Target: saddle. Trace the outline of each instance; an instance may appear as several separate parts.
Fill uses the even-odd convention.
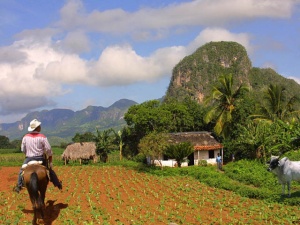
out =
[[[48,168],[41,164],[43,164],[43,161],[31,160],[33,161],[29,161],[27,164],[23,164],[21,168],[23,170],[21,176],[22,174],[22,178],[23,180],[24,171],[27,166],[32,165],[39,165],[45,168],[46,168],[47,174],[48,179],[50,180],[50,172]]]
[[[39,161],[33,160],[27,163],[28,164],[23,164],[21,168],[24,170],[28,165],[42,165],[43,161]]]

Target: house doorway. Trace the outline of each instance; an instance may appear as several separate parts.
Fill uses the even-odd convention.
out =
[[[194,165],[194,153],[193,153],[189,155],[188,158],[188,166]]]

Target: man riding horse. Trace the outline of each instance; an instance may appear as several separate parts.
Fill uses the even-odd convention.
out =
[[[50,180],[55,186],[62,190],[62,184],[57,177],[55,173],[52,168],[52,157],[53,153],[50,145],[48,141],[46,136],[40,133],[41,129],[41,122],[35,119],[30,122],[30,126],[28,128],[29,133],[28,133],[23,137],[21,146],[21,150],[25,155],[26,157],[23,163],[24,165],[31,161],[42,161],[42,165],[43,165],[49,169]],[[21,167],[18,178],[18,183],[14,190],[19,193],[23,186],[24,186],[22,176],[23,169]],[[48,161],[47,159],[44,155],[48,156]]]

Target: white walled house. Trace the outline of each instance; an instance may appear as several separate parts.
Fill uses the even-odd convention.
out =
[[[223,159],[223,145],[216,140],[211,134],[210,132],[203,131],[199,132],[190,132],[170,133],[170,138],[169,142],[173,144],[184,142],[189,142],[193,144],[194,148],[194,153],[188,156],[188,160],[181,165],[182,167],[192,165],[198,165],[201,160],[207,161],[207,164],[212,164],[212,165],[216,164],[216,157],[219,152]],[[156,160],[147,159],[149,164],[154,164],[158,166],[162,166],[175,167],[176,165],[176,161],[172,159],[168,159],[162,156],[160,159]]]

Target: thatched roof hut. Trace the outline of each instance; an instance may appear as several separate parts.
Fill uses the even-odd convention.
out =
[[[85,160],[89,160],[91,159],[95,161],[97,159],[96,150],[96,146],[94,142],[82,142],[80,143],[75,143],[68,145],[62,155],[62,159],[65,161],[65,165],[69,160],[80,160],[80,165],[82,159]]]
[[[219,149],[223,147],[221,143],[220,143],[212,136],[210,132],[207,132],[204,131],[200,132],[189,132],[173,133],[169,134],[170,137],[169,142],[176,144],[177,143],[185,142],[189,142],[193,144],[195,150],[208,150]]]

